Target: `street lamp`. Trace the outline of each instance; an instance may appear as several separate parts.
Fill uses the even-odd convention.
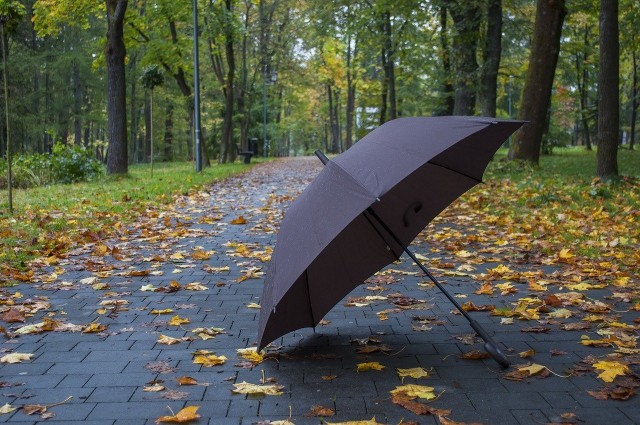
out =
[[[268,154],[269,146],[267,138],[267,86],[275,84],[277,80],[277,71],[273,71],[269,77],[266,65],[265,63],[264,67],[263,78],[263,156],[267,158]]]
[[[196,172],[201,172],[202,168],[201,142],[200,109],[200,92],[199,69],[198,30],[197,0],[193,0],[193,17],[194,35],[193,37],[194,43],[194,122],[195,154]]]

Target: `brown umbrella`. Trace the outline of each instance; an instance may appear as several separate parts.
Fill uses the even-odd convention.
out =
[[[326,166],[288,209],[282,222],[261,298],[258,349],[262,348],[275,339],[297,329],[316,326],[329,310],[353,289],[378,270],[398,259],[405,250],[471,323],[475,331],[486,341],[485,348],[503,366],[508,366],[509,362],[483,328],[468,315],[406,247],[429,222],[459,196],[480,182],[486,166],[502,143],[521,126],[523,122],[471,117],[398,118],[378,127],[345,152],[331,161],[318,152]]]

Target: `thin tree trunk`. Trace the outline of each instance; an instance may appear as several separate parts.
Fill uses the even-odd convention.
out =
[[[346,117],[346,144],[345,148],[348,150],[352,145],[353,141],[353,130],[354,122],[355,104],[356,84],[354,80],[354,70],[352,65],[356,52],[356,48],[351,46],[352,42],[351,36],[349,34],[347,44],[347,68],[346,72],[347,86]]]
[[[638,66],[637,55],[634,48],[632,51],[633,74],[632,79],[632,103],[631,119],[630,128],[630,144],[629,146],[630,150],[634,150],[635,143],[637,111],[640,103],[639,96]]]
[[[600,71],[598,81],[598,138],[597,161],[597,176],[604,179],[610,179],[618,175],[617,155],[619,131],[619,46],[618,21],[618,0],[601,0],[599,25],[600,29]]]
[[[508,157],[512,160],[519,159],[538,165],[545,123],[550,104],[551,93],[560,46],[561,30],[566,12],[564,0],[538,0],[536,12],[536,18],[532,45],[522,98],[522,103],[519,113],[519,118],[530,122],[516,133],[510,148]]]
[[[81,121],[82,107],[82,88],[79,65],[78,65],[77,61],[74,60],[72,67],[74,91],[74,106],[73,110],[74,116],[74,143],[77,147],[82,145],[82,125]]]
[[[449,42],[447,32],[447,7],[443,4],[440,8],[440,43],[444,75],[443,94],[443,102],[440,110],[435,115],[453,115],[454,105],[454,90],[451,78],[451,67],[449,47]]]
[[[164,161],[168,162],[173,161],[173,114],[174,108],[173,103],[167,101],[165,116],[164,143]]]
[[[234,94],[235,65],[232,22],[227,22],[228,26],[225,31],[225,49],[227,64],[227,76],[225,86],[225,109],[221,145],[221,151],[220,162],[225,163],[231,159],[231,151],[232,142]],[[225,0],[225,4],[228,14],[232,13],[232,0]]]
[[[481,112],[483,116],[492,117],[496,117],[497,80],[501,57],[502,23],[502,0],[487,0],[487,25],[486,42],[483,54],[483,61],[481,91]]]
[[[144,98],[144,110],[145,128],[144,137],[143,162],[148,163],[150,162],[151,152],[151,129],[152,125],[151,100],[149,93],[146,89],[145,91]]]
[[[128,170],[128,161],[126,121],[126,88],[125,65],[126,48],[124,42],[124,30],[123,26],[128,0],[106,0],[108,25],[106,52],[107,74],[107,93],[108,136],[109,144],[107,162],[107,174],[125,174]]]

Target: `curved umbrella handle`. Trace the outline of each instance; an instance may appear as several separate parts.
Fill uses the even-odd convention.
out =
[[[404,227],[409,227],[409,217],[408,217],[410,213],[416,214],[422,209],[423,205],[420,201],[416,201],[408,206],[403,215],[402,219]]]

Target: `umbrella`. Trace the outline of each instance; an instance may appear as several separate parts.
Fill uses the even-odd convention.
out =
[[[486,166],[502,143],[521,126],[522,122],[473,117],[414,117],[392,120],[375,129],[345,152],[329,162],[321,152],[316,153],[325,164],[324,168],[289,207],[281,224],[262,294],[259,324],[258,349],[262,349],[270,342],[296,329],[316,326],[335,304],[371,275],[397,259],[406,252],[470,322],[471,326],[485,342],[485,348],[502,366],[507,367],[509,362],[486,331],[462,309],[456,301],[406,247],[429,222],[459,196],[480,182]]]

